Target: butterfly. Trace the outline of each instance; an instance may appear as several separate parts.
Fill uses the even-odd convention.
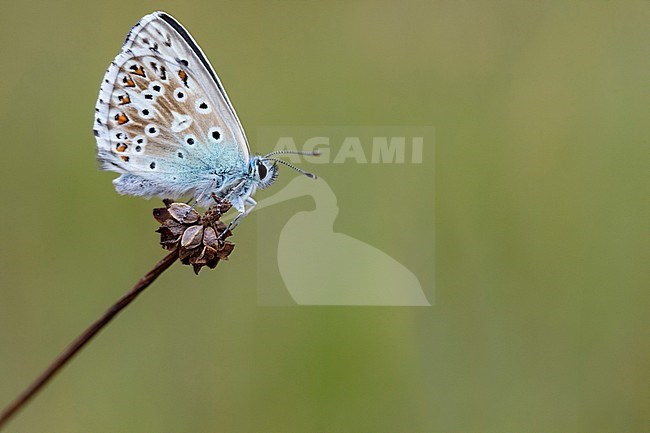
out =
[[[208,207],[214,203],[214,197],[229,201],[239,213],[236,220],[248,214],[257,203],[252,197],[256,190],[268,187],[278,178],[278,163],[286,165],[311,178],[316,176],[273,156],[288,153],[315,155],[319,153],[281,150],[264,155],[251,155],[245,132],[217,75],[202,51],[187,30],[167,13],[158,11],[145,16],[130,30],[120,52],[106,71],[97,100],[93,131],[98,145],[98,157],[102,169],[121,173],[113,182],[118,193],[149,198],[156,196],[174,199],[188,196],[199,206]]]

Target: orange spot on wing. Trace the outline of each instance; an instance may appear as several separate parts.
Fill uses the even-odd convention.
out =
[[[123,105],[131,103],[131,101],[129,96],[128,94],[123,96],[118,96],[119,104],[122,105]]]
[[[127,145],[123,143],[119,143],[116,148],[117,151],[120,152],[124,152],[128,147]]]
[[[145,77],[145,73],[141,65],[134,65],[129,69],[131,70],[133,74],[143,77]]]
[[[180,79],[181,79],[183,83],[187,86],[187,81],[188,77],[187,73],[183,70],[179,70],[178,74]]]
[[[122,80],[125,86],[128,87],[135,87],[135,84],[131,77],[127,75],[125,76],[124,76],[123,80]]]
[[[127,156],[122,155],[121,158],[124,162],[128,162],[130,158]]]
[[[122,125],[128,122],[129,120],[127,116],[123,113],[117,113],[114,118],[117,122],[118,125]]]

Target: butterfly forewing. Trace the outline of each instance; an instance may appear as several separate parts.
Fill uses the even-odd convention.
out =
[[[114,182],[119,192],[143,196],[162,195],[176,197],[201,188],[209,188],[215,174],[243,171],[249,159],[249,151],[245,135],[233,109],[215,73],[192,38],[174,19],[160,11],[145,17],[131,30],[120,53],[111,64],[105,76],[97,103],[94,130],[99,149],[99,157],[103,168],[124,174]]]

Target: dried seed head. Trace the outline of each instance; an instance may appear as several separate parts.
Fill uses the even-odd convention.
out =
[[[187,204],[183,203],[171,203],[167,210],[172,217],[177,221],[183,223],[194,223],[200,220],[201,216],[196,210]]]
[[[225,201],[221,202],[217,199],[217,203],[208,209],[202,217],[193,207],[183,203],[176,203],[169,200],[163,200],[166,207],[154,209],[153,214],[155,219],[161,224],[157,231],[161,236],[161,245],[168,250],[179,249],[179,258],[183,264],[192,265],[196,275],[204,265],[212,268],[216,267],[219,261],[227,259],[234,248],[234,244],[224,239],[232,235],[220,218],[227,210],[231,208],[231,204]]]
[[[192,249],[197,247],[202,242],[203,236],[203,226],[198,225],[194,225],[187,228],[184,232],[181,238],[181,246],[187,249]]]
[[[214,228],[210,226],[209,226],[204,229],[203,238],[203,243],[208,247],[214,248],[215,249],[218,247],[217,242],[217,236],[216,232]]]

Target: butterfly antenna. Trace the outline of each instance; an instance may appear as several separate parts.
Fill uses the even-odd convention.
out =
[[[310,151],[288,150],[276,150],[264,156],[263,158],[268,159],[268,157],[275,155],[286,154],[294,154],[308,156],[318,156],[322,153],[318,150]]]
[[[289,167],[308,177],[312,179],[317,179],[317,176],[314,174],[303,170],[285,161],[275,158],[266,158],[266,157],[263,159],[267,160],[271,160]]]

